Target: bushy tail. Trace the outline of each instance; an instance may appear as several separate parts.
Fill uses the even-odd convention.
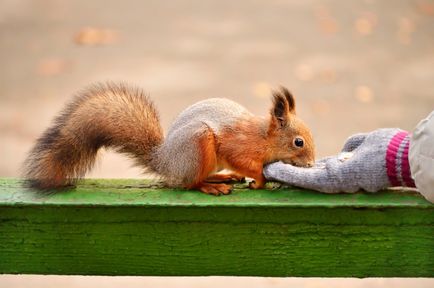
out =
[[[150,159],[152,151],[163,142],[163,134],[158,114],[152,102],[142,90],[122,84],[105,83],[92,86],[80,93],[61,113],[54,121],[53,125],[44,132],[30,152],[23,166],[24,177],[31,187],[42,189],[58,188],[69,185],[74,184],[77,179],[82,177],[93,167],[98,149],[102,147],[110,147],[133,158],[138,165],[146,166]]]

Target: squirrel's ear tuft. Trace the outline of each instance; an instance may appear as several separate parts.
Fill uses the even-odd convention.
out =
[[[282,127],[286,125],[289,119],[290,114],[289,109],[289,105],[287,100],[284,94],[281,93],[281,91],[274,91],[272,92],[273,98],[273,106],[271,112],[272,117],[278,122],[280,127]]]
[[[288,103],[288,108],[290,113],[292,114],[296,114],[295,107],[295,99],[291,92],[285,87],[284,86],[280,86],[278,93],[282,94],[286,99]]]

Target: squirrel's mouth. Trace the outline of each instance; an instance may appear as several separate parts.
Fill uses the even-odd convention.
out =
[[[312,167],[314,166],[313,162],[301,162],[294,160],[290,159],[286,159],[281,161],[285,163],[285,164],[289,164],[297,167],[308,168]]]

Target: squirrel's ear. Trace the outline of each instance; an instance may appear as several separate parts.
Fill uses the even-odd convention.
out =
[[[295,99],[291,92],[285,87],[284,86],[280,86],[278,93],[281,93],[286,99],[288,103],[289,113],[294,114],[296,114],[295,107]]]
[[[273,118],[274,119],[278,122],[280,127],[284,126],[288,123],[290,115],[290,110],[288,101],[284,94],[283,95],[282,90],[278,90],[280,91],[274,91],[272,92],[273,98],[273,106],[271,110],[271,114]]]

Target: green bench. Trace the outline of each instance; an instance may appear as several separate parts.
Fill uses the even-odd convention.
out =
[[[198,192],[155,187],[145,180],[85,180],[76,188],[56,194],[35,194],[22,188],[20,181],[12,179],[0,179],[0,273],[13,274],[114,275],[172,275],[195,276],[218,275],[258,276],[373,277],[434,277],[434,206],[414,192],[388,191],[372,194],[364,193],[329,195],[294,188],[251,191],[240,185],[231,195],[218,197],[209,196]]]

